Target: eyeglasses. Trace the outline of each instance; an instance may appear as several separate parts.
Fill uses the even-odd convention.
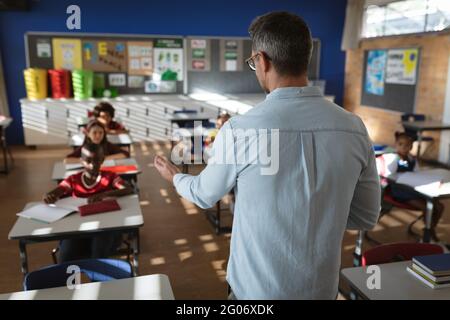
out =
[[[254,59],[256,57],[259,55],[263,55],[269,60],[271,60],[271,58],[267,56],[268,55],[263,52],[259,52],[247,59],[245,61],[251,70],[255,71],[256,69],[256,65]]]

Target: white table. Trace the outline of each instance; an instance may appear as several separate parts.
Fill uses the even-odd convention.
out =
[[[112,144],[124,147],[130,147],[130,146],[133,142],[131,137],[129,134],[123,133],[124,134],[119,134],[115,135],[109,134],[107,136],[107,140]],[[71,147],[79,147],[83,144],[85,137],[84,133],[80,133],[78,134],[73,135],[70,139],[69,144]]]
[[[21,217],[19,217],[8,235],[8,240],[19,240],[19,247],[21,262],[21,267],[23,274],[28,273],[28,265],[26,247],[27,244],[52,241],[72,238],[87,237],[91,237],[103,232],[116,231],[129,234],[132,240],[134,274],[137,275],[138,262],[137,257],[139,250],[139,228],[142,227],[144,222],[138,196],[136,194],[123,197],[116,198],[122,210],[117,211],[81,217],[79,213],[75,213],[53,223],[48,224]],[[27,203],[26,209],[40,202]]]
[[[51,288],[47,289],[25,291],[3,294],[0,295],[0,300],[175,300],[169,279],[166,275],[159,274],[150,275],[131,278],[104,282],[97,282],[81,284],[80,288],[71,290],[66,287]]]
[[[83,170],[81,163],[79,168],[73,169],[67,169],[66,165],[63,161],[59,161],[54,164],[52,175],[52,180],[57,181],[61,181],[70,176],[79,172]],[[142,172],[140,167],[134,158],[128,158],[126,159],[106,160],[104,164],[109,166],[109,161],[114,162],[110,165],[119,166],[136,166],[137,170],[130,171],[122,173],[120,173],[120,176],[128,176],[134,178]],[[71,164],[68,166],[77,166]]]
[[[407,272],[406,267],[411,265],[411,261],[403,261],[394,263],[380,264],[381,286],[379,290],[376,289],[370,290],[367,285],[367,280],[373,273],[366,273],[367,267],[361,267],[342,269],[341,274],[358,293],[363,298],[373,300],[450,300],[450,288],[436,289],[431,289]]]
[[[432,217],[434,206],[434,201],[442,199],[450,198],[450,171],[443,169],[431,169],[429,170],[421,170],[417,172],[397,173],[385,177],[390,181],[415,193],[420,197],[427,201],[427,207],[425,215],[425,227],[423,235],[423,242],[427,243],[430,242]],[[404,174],[420,176],[426,174],[432,176],[440,177],[445,183],[443,187],[439,187],[426,184],[422,186],[418,185],[415,183],[411,184],[401,183],[398,182],[400,178]]]

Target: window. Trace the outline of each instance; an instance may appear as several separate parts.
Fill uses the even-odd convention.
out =
[[[439,31],[450,28],[450,0],[404,0],[402,1],[395,1],[383,6],[370,5],[365,10],[363,34],[363,38],[367,38],[394,35]]]

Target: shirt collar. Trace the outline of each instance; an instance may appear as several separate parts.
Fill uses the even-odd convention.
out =
[[[286,87],[278,88],[276,89],[266,96],[266,99],[277,99],[297,97],[304,97],[323,96],[323,94],[320,87],[317,87],[311,86],[309,87]]]

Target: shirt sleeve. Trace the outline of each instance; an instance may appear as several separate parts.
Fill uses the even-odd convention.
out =
[[[347,223],[347,229],[354,230],[370,230],[377,224],[381,207],[381,189],[376,164],[374,152],[369,140],[368,162],[367,165],[363,170],[357,183],[354,193],[350,208],[350,211]]]
[[[221,129],[218,134],[213,145],[210,158],[206,167],[199,175],[195,176],[184,174],[175,174],[173,182],[178,193],[184,198],[194,203],[198,206],[204,209],[212,207],[235,186],[237,177],[237,171],[235,151],[235,145],[231,125],[227,122]]]
[[[64,190],[64,192],[63,196],[70,194],[73,190],[73,185],[72,176],[67,177],[67,178],[60,182],[58,186],[62,189]]]

